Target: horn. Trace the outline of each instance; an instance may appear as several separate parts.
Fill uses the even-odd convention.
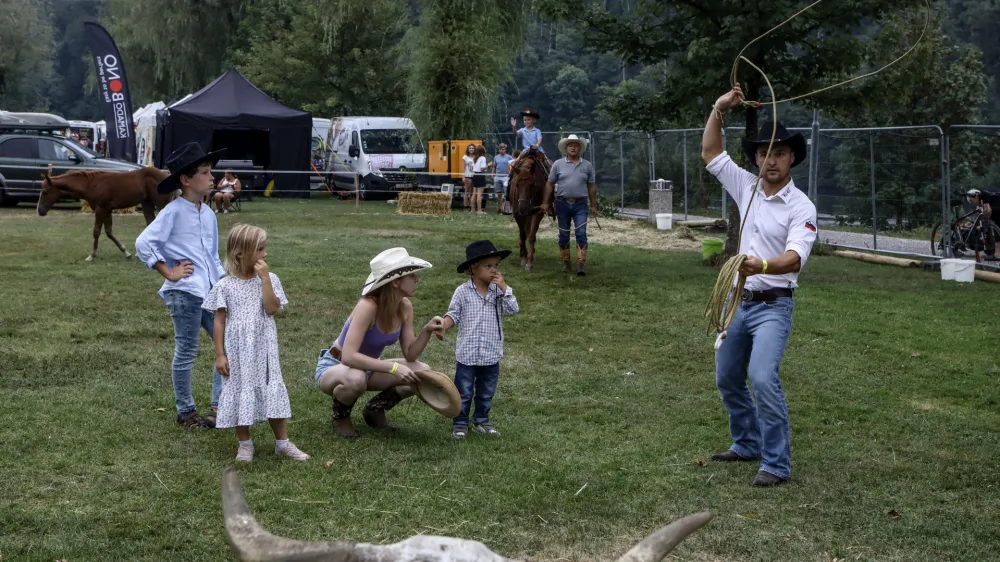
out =
[[[696,530],[708,523],[712,518],[711,513],[707,511],[687,516],[653,533],[618,559],[617,562],[660,562],[678,544]]]
[[[252,515],[246,502],[238,473],[232,468],[227,468],[223,474],[222,483],[223,509],[227,538],[232,551],[238,560],[245,562],[295,561],[300,562],[357,562],[370,559],[366,556],[359,556],[354,543],[344,541],[324,542],[312,542],[287,539],[273,535],[262,528]]]

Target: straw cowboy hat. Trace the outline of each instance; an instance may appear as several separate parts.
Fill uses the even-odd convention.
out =
[[[511,254],[511,250],[499,250],[490,240],[480,240],[468,245],[466,249],[466,260],[458,265],[457,269],[458,273],[463,273],[473,264],[479,261],[494,257],[498,257],[502,260],[506,258]]]
[[[417,396],[430,407],[446,417],[453,418],[459,414],[461,407],[461,397],[454,383],[447,375],[431,370],[426,370],[413,373],[422,381],[415,388]]]
[[[807,152],[805,140],[801,133],[792,134],[779,122],[774,133],[774,144],[782,143],[790,147],[794,155],[794,160],[791,167],[795,167],[805,161]],[[756,140],[742,139],[742,148],[749,161],[757,167],[756,155],[757,147],[762,145],[766,147],[770,144],[772,132],[776,125],[772,120],[764,123],[760,129]]]
[[[404,247],[386,249],[370,261],[371,272],[362,290],[361,295],[365,296],[374,290],[394,280],[420,270],[432,268],[432,264],[424,260],[410,256]]]
[[[566,145],[572,142],[577,142],[580,146],[580,152],[581,154],[586,152],[588,146],[588,142],[586,138],[581,138],[574,134],[570,134],[568,137],[561,139],[558,143],[558,148],[561,153],[565,154],[565,149]]]
[[[205,162],[210,162],[214,168],[226,150],[224,149],[208,153],[196,142],[191,142],[181,146],[167,157],[166,164],[171,174],[157,185],[157,192],[161,194],[170,193],[180,188],[179,179],[182,173],[187,172]]]

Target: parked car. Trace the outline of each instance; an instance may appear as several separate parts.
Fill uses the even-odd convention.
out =
[[[51,164],[53,176],[74,170],[97,170],[126,171],[141,168],[138,164],[104,158],[98,153],[62,136],[54,135],[53,131],[65,132],[68,122],[54,115],[42,114],[21,114],[0,112],[0,205],[8,206],[23,202],[37,202],[41,191],[42,174],[48,171]]]

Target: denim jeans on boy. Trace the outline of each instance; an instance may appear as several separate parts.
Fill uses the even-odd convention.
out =
[[[578,247],[585,248],[587,244],[587,237],[586,224],[588,217],[588,199],[585,197],[573,203],[569,203],[558,199],[555,202],[555,211],[559,228],[558,241],[560,249],[568,247],[571,232],[575,231],[576,242]],[[573,230],[571,230],[570,221],[572,217],[573,223]]]
[[[741,302],[723,343],[716,353],[716,382],[723,402],[729,414],[730,430],[733,441],[731,450],[743,457],[763,459],[759,469],[787,480],[790,475],[790,426],[787,406],[779,379],[779,366],[790,335],[794,302],[792,298],[782,297],[770,302]],[[746,382],[748,377],[752,387],[753,401]]]
[[[455,384],[460,394],[462,405],[459,415],[453,419],[453,426],[467,426],[469,422],[470,405],[473,401],[473,392],[475,390],[473,424],[479,424],[489,422],[489,415],[499,376],[499,363],[487,366],[471,366],[456,362]]]
[[[193,365],[198,353],[200,328],[204,328],[208,335],[212,338],[214,326],[214,311],[202,310],[203,299],[185,291],[171,290],[163,292],[163,298],[168,308],[175,331],[175,350],[172,365],[172,376],[177,412],[182,415],[197,409],[193,396],[191,380]],[[213,380],[210,406],[217,407],[221,390],[221,375],[213,368]]]

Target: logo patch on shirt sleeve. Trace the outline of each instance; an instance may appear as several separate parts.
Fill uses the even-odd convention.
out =
[[[815,233],[817,230],[816,226],[811,223],[810,221],[806,221],[805,223],[805,227],[809,230]]]

